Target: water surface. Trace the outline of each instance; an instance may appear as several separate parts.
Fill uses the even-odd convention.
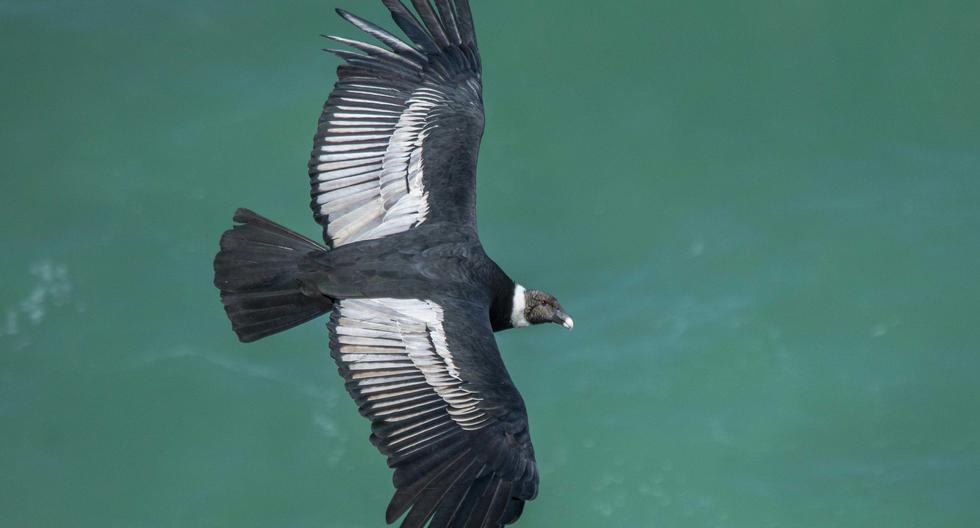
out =
[[[575,317],[577,329],[537,328],[499,335],[505,359],[526,400],[542,475],[541,496],[525,510],[522,527],[970,527],[980,525],[980,332],[977,327],[980,212],[980,34],[977,2],[562,2],[473,2],[484,60],[488,124],[480,161],[480,231],[489,253],[521,283],[554,292]],[[357,34],[331,12],[337,1],[0,1],[0,154],[2,158],[0,356],[0,525],[14,527],[380,527],[391,479],[328,356],[323,320],[248,347],[235,341],[211,284],[211,257],[235,207],[247,206],[312,236],[305,166],[319,109],[332,83],[336,60],[321,52],[320,33]],[[344,0],[343,5],[376,20],[385,20],[379,1]]]

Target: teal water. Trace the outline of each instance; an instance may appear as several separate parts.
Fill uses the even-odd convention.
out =
[[[577,329],[535,328],[498,335],[507,365],[526,400],[542,475],[541,496],[528,507],[519,527],[980,527],[980,341],[977,270],[980,259],[980,5],[975,2],[608,2],[473,2],[484,60],[488,125],[480,160],[480,228],[488,252],[521,283],[554,292],[575,318]],[[247,206],[313,236],[305,168],[317,115],[332,82],[336,60],[322,53],[319,33],[357,34],[331,12],[337,2],[375,20],[386,20],[378,2],[343,0],[287,2],[0,0],[0,197],[0,234],[0,525],[7,527],[380,527],[391,490],[389,474],[331,363],[322,320],[248,347],[235,341],[211,284],[211,257],[235,207]]]

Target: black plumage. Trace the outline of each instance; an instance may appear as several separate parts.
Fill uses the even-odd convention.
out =
[[[244,209],[235,213],[236,226],[224,234],[215,263],[215,280],[232,325],[242,341],[255,341],[332,311],[329,324],[331,354],[360,412],[372,422],[371,441],[388,460],[396,490],[385,515],[389,523],[403,516],[402,527],[495,527],[514,522],[538,490],[538,475],[524,403],[502,361],[492,333],[512,327],[553,321],[571,329],[572,322],[552,296],[519,286],[485,254],[476,230],[476,163],[484,124],[480,59],[468,0],[413,0],[414,13],[399,0],[382,0],[408,41],[341,9],[339,15],[384,44],[380,46],[339,37],[328,37],[357,51],[334,50],[345,62],[320,117],[309,167],[313,215],[323,229],[325,247]]]

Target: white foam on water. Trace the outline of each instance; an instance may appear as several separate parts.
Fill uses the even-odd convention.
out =
[[[68,303],[74,286],[69,279],[66,266],[62,264],[56,264],[49,260],[42,260],[31,265],[28,273],[34,277],[33,286],[28,295],[15,304],[6,308],[6,314],[0,327],[0,336],[10,336],[17,335],[22,329],[24,323],[36,326],[41,324],[52,308],[62,306]]]

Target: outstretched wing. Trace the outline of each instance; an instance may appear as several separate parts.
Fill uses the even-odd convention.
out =
[[[340,9],[339,15],[383,43],[383,47],[338,37],[328,37],[360,51],[329,50],[347,61],[337,69],[338,79],[320,117],[309,167],[313,215],[324,228],[324,240],[334,247],[361,240],[375,239],[411,229],[423,222],[445,220],[460,224],[475,223],[475,182],[476,162],[484,124],[480,63],[468,0],[436,0],[435,11],[428,0],[413,0],[418,17],[398,0],[382,0],[411,42],[406,42],[375,25]]]
[[[474,306],[459,302],[407,299],[347,299],[337,304],[329,325],[332,354],[361,413],[372,421],[371,441],[388,459],[396,489],[385,516],[389,524],[408,511],[401,528],[429,526],[498,527],[518,519],[524,503],[537,495],[538,473],[530,440],[524,403],[503,366],[486,314]]]

